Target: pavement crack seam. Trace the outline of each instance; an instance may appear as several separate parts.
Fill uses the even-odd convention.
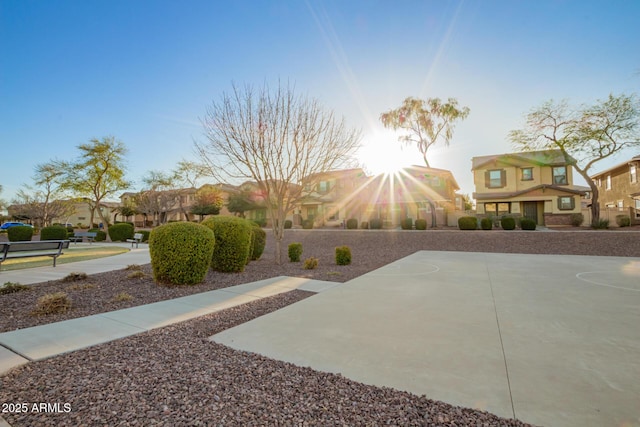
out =
[[[491,275],[489,271],[488,264],[485,263],[487,274],[489,281],[489,285],[491,293],[494,310],[498,331],[505,369],[506,376],[513,416],[514,419],[517,419],[516,416],[512,393],[509,374],[508,366],[501,330],[500,324],[494,292],[492,284]]]
[[[4,348],[19,356],[24,358],[31,362],[35,360],[32,358],[14,349],[9,346],[0,342],[0,347]]]

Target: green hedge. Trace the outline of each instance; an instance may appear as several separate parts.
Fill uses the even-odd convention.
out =
[[[141,241],[144,242],[148,242],[150,234],[150,231],[146,230],[140,230],[136,233],[142,234],[142,236],[143,236]]]
[[[66,227],[59,225],[53,225],[55,226],[50,226],[42,228],[40,232],[40,241],[51,240],[68,240],[68,232]]]
[[[413,222],[412,218],[405,218],[401,220],[401,228],[404,230],[412,230],[413,228]]]
[[[335,248],[335,256],[336,264],[339,265],[349,265],[351,262],[352,258],[350,248],[347,246],[341,246]]]
[[[621,227],[626,227],[630,226],[631,220],[630,222],[630,217],[626,215],[617,215],[615,219],[618,226]]]
[[[285,220],[284,223],[284,229],[291,229],[292,227],[292,221],[290,220]]]
[[[362,221],[360,225],[360,228],[363,229],[368,229],[369,227],[369,222],[367,221]]]
[[[215,236],[216,242],[211,262],[211,266],[214,270],[222,272],[242,272],[249,259],[250,255],[251,244],[253,240],[252,233],[253,226],[250,222],[238,217],[224,216],[216,216],[205,219],[202,223],[213,231]]]
[[[8,227],[7,232],[8,238],[10,242],[27,241],[31,241],[33,234],[33,228],[28,226],[13,226],[9,228]]]
[[[180,284],[192,285],[203,281],[210,265],[215,245],[215,238],[212,230],[202,225],[188,222],[174,222],[157,227],[150,233],[149,248],[154,279],[157,283]]]
[[[514,230],[516,226],[516,223],[515,218],[511,217],[504,217],[502,218],[501,219],[501,226],[503,230]]]
[[[305,229],[313,229],[313,225],[314,221],[311,219],[306,219],[302,221],[302,228]]]
[[[532,219],[528,218],[522,218],[520,221],[520,226],[522,230],[535,230],[536,228],[536,221]]]
[[[427,228],[427,221],[424,219],[416,219],[415,224],[416,231],[417,230],[426,230]]]
[[[480,223],[482,231],[483,230],[491,230],[493,227],[493,221],[491,218],[485,217],[486,218],[482,218]]]
[[[295,242],[288,245],[288,255],[290,262],[299,262],[303,251],[302,244],[297,242]]]
[[[266,232],[261,228],[256,226],[252,228],[253,234],[253,246],[251,255],[250,260],[258,260],[261,256],[263,254],[266,243]]]
[[[132,224],[123,222],[121,223],[117,223],[113,225],[108,228],[109,235],[112,241],[114,242],[118,241],[122,242],[128,239],[132,239],[134,235],[134,227]]]
[[[346,228],[349,229],[357,229],[358,227],[358,220],[354,218],[351,218],[347,220],[346,224]]]
[[[382,219],[376,218],[371,218],[369,222],[369,228],[372,229],[382,229],[383,222]]]
[[[106,233],[98,228],[91,228],[93,229],[89,229],[88,232],[95,232],[97,233],[95,239],[94,239],[96,242],[101,241],[105,241],[106,239]]]
[[[472,216],[463,216],[458,219],[458,225],[460,230],[476,230],[477,228],[478,222],[476,217]]]

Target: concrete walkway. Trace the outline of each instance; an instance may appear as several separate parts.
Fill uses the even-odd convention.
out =
[[[558,426],[640,426],[640,258],[445,252],[421,251],[320,294],[215,335],[211,340],[239,349],[323,371],[338,373],[362,383],[391,387],[453,404],[480,409],[539,425]]]

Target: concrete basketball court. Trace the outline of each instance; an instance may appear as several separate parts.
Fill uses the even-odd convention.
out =
[[[546,426],[640,426],[640,258],[448,252],[421,251],[336,287],[278,311],[213,336],[211,340],[239,349],[323,371],[333,372],[363,383],[391,387],[453,404],[485,410],[506,417]]]

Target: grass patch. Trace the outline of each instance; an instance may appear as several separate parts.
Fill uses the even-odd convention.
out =
[[[106,257],[120,254],[130,251],[126,248],[117,246],[98,246],[94,247],[70,248],[64,250],[64,254],[57,258],[57,264],[64,264]],[[52,258],[48,256],[39,257],[12,259],[3,262],[1,267],[2,271],[7,271],[53,265]]]

